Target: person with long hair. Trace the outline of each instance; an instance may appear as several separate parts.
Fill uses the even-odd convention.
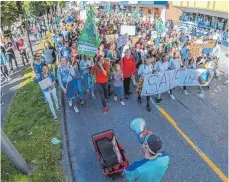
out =
[[[120,53],[118,49],[116,49],[116,44],[114,43],[113,42],[110,46],[110,48],[108,52],[107,53],[107,57],[109,57],[111,61],[112,65],[117,64],[119,61],[121,57]]]
[[[144,56],[142,59],[143,63],[139,68],[138,70],[138,74],[140,77],[140,79],[137,87],[138,101],[140,103],[142,103],[141,94],[142,89],[144,80],[144,76],[148,75],[153,73],[154,69],[153,65],[152,64],[152,58],[151,60],[148,56],[148,58]],[[147,106],[146,107],[149,112],[151,111],[150,100],[150,96],[146,96],[147,104]]]
[[[75,105],[73,105],[73,100],[74,99],[76,94],[75,93],[75,89],[73,79],[73,75],[75,75],[74,71],[75,70],[71,68],[65,57],[61,57],[60,62],[60,66],[58,67],[57,74],[58,82],[62,90],[66,95],[68,99],[69,107],[72,107],[72,105],[74,110],[77,114],[79,111],[77,107],[75,103]]]
[[[101,55],[97,57],[96,64],[92,67],[91,72],[92,75],[95,75],[96,84],[96,88],[98,89],[101,99],[103,107],[103,111],[105,115],[108,111],[107,105],[105,100],[108,96],[108,81],[109,69],[109,64],[105,62],[105,58]]]
[[[53,99],[57,110],[60,111],[59,104],[58,105],[58,100],[56,92],[55,83],[56,79],[53,73],[53,72],[50,71],[48,65],[43,65],[42,69],[42,73],[36,77],[37,81],[39,82],[45,79],[49,78],[51,80],[52,84],[52,85],[48,87],[43,90],[42,90],[46,100],[48,103],[51,113],[53,114],[54,120],[57,120],[57,116],[55,110],[53,106],[53,104],[52,97]]]
[[[73,68],[74,72],[73,79],[75,90],[79,95],[81,105],[85,104],[84,103],[83,96],[83,91],[81,78],[81,74],[79,60],[77,59],[75,58],[77,57],[71,56],[70,61],[70,66],[72,70]]]

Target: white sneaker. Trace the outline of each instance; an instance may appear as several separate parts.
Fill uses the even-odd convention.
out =
[[[117,101],[117,96],[114,96],[114,101]]]
[[[55,122],[56,120],[57,122],[57,118],[58,119],[56,115],[54,117]]]
[[[92,99],[96,99],[96,98],[95,94],[92,94]]]
[[[173,94],[170,94],[170,98],[173,100],[175,100],[175,98]]]
[[[88,89],[86,91],[88,96],[90,94],[90,90]]]
[[[121,103],[121,105],[125,106],[125,105],[124,101],[119,102]]]
[[[69,101],[69,107],[73,106],[72,105],[72,99],[69,99],[68,103]]]
[[[187,95],[189,95],[187,91],[185,90],[184,89],[184,94]]]
[[[74,105],[74,110],[77,114],[79,112],[78,108],[75,106]]]
[[[10,77],[8,77],[7,80],[9,83],[11,81]]]

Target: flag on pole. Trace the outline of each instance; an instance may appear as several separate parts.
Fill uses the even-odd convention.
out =
[[[88,11],[86,22],[82,31],[80,35],[80,38],[78,44],[78,50],[79,54],[85,55],[89,56],[94,57],[97,50],[100,44],[100,41],[98,32],[96,30],[95,19],[95,15],[91,7],[89,11],[89,13]]]

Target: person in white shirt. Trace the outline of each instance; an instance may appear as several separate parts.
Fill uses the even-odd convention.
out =
[[[168,70],[170,66],[169,59],[168,55],[167,54],[163,54],[165,55],[162,55],[161,60],[156,63],[155,66],[155,70],[159,72],[164,72]],[[162,101],[161,96],[161,94],[158,94],[157,101],[155,102],[160,103]],[[170,97],[171,99],[175,99],[174,95],[172,93],[172,89],[169,90]]]
[[[213,57],[216,57],[219,61],[221,50],[221,43],[222,42],[218,41],[216,46],[213,48],[213,52],[212,53]]]
[[[183,67],[184,67],[182,61],[180,57],[180,53],[177,51],[175,52],[174,53],[174,59],[171,59],[170,65],[170,69],[179,69]],[[188,95],[188,93],[186,89],[186,86],[183,86],[184,94],[187,95]]]
[[[143,64],[141,64],[138,70],[138,74],[140,77],[139,82],[137,86],[138,100],[139,103],[142,103],[141,95],[142,85],[143,87],[144,78],[145,76],[153,73],[154,71],[154,67],[153,67],[151,58],[147,57],[143,56],[145,57],[142,57],[142,60]],[[147,105],[146,107],[149,112],[151,111],[150,100],[150,96],[146,96],[147,101]]]

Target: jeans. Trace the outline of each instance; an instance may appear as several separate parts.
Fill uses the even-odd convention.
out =
[[[14,62],[17,68],[18,68],[17,60],[16,59],[15,54],[7,54],[7,58],[10,64],[11,70],[13,70],[13,65],[12,60],[14,60]]]
[[[1,72],[5,78],[8,78],[9,76],[8,70],[6,65],[1,64]]]
[[[123,86],[114,86],[114,92],[116,97],[117,95],[120,96],[120,100],[124,99],[123,98]]]
[[[130,90],[130,83],[131,77],[127,77],[129,78],[124,78],[124,82],[123,80],[124,84],[124,91],[125,95],[128,95]]]
[[[78,93],[79,91],[79,98],[82,99],[83,99],[83,94],[82,83],[81,79],[75,79],[73,80],[74,84],[75,90],[77,90]]]
[[[105,83],[96,83],[96,88],[97,88],[100,95],[103,107],[107,107],[106,104],[105,98],[109,97],[108,96],[108,83],[107,82]]]
[[[56,109],[59,109],[58,100],[56,92],[56,88],[54,87],[55,88],[51,89],[47,92],[45,92],[47,91],[43,92],[46,100],[47,100],[50,110],[54,117],[57,117],[54,109],[52,98],[52,96],[55,103]]]
[[[91,93],[94,93],[94,85],[89,88],[89,80],[88,82],[89,78],[89,73],[85,73],[84,75],[83,73],[83,77],[85,86],[86,89],[90,89]]]

